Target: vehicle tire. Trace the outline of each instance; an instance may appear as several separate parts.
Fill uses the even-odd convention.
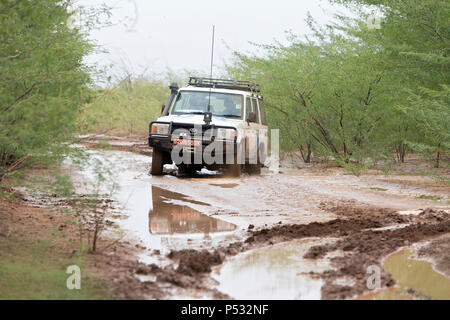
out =
[[[161,175],[163,174],[164,156],[164,152],[161,150],[155,149],[154,147],[153,151],[151,167],[151,175]]]
[[[261,165],[259,164],[251,164],[247,165],[247,172],[250,174],[260,174],[261,172]]]
[[[258,155],[258,164],[262,167],[264,166],[266,159],[267,154],[263,151],[265,150],[264,147],[265,147],[263,143],[262,142],[259,146]],[[261,156],[261,152],[263,153],[262,158]]]
[[[236,152],[234,156],[234,163],[227,165],[227,174],[234,177],[239,177],[244,169],[245,165],[241,163],[243,160],[245,164],[245,155],[246,150],[244,149],[245,143],[244,145],[240,143],[237,145],[237,149]],[[243,159],[239,159],[240,155],[244,157]]]
[[[241,175],[242,169],[242,165],[240,164],[231,164],[230,166],[229,164],[228,170],[229,174],[234,177],[239,177]]]
[[[178,175],[193,175],[197,172],[195,171],[201,170],[202,166],[200,166],[192,164],[188,165],[184,164],[181,164],[177,166],[178,170]]]
[[[177,165],[178,170],[177,171],[177,175],[184,175],[188,173],[189,173],[189,171],[187,167],[188,166],[184,164],[181,164]]]

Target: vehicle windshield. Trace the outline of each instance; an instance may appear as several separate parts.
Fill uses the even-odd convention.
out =
[[[208,110],[208,101],[210,101],[210,111],[213,115],[218,116],[237,118],[242,118],[243,102],[242,95],[225,93],[197,91],[180,91],[177,96],[174,106],[172,107],[171,114],[202,114]]]

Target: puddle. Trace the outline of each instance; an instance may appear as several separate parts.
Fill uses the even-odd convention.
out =
[[[317,260],[304,259],[303,256],[312,245],[326,244],[330,239],[302,239],[276,245],[269,247],[248,251],[232,258],[221,266],[215,268],[212,275],[219,283],[218,290],[236,299],[307,299],[321,299],[322,280],[308,275],[310,271],[319,272],[332,269],[327,259]]]
[[[184,195],[166,190],[158,187],[152,186],[153,207],[149,213],[149,219],[150,233],[155,234],[186,234],[201,233],[205,235],[216,232],[232,231],[236,229],[236,225],[210,217],[199,212],[186,205],[174,204],[170,200],[181,200],[192,203],[202,205],[208,205],[197,201],[187,200]]]
[[[224,188],[233,188],[239,185],[240,184],[235,183],[231,183],[221,184],[211,183],[210,185],[219,187]]]
[[[416,252],[412,249],[405,249],[392,255],[387,258],[383,265],[384,269],[391,274],[397,283],[396,287],[387,289],[360,297],[360,299],[373,299],[377,300],[398,299],[411,299],[415,298],[424,299],[450,300],[450,279],[435,271],[431,263],[427,261],[411,259],[410,257]]]
[[[200,201],[196,201],[180,193],[172,192],[152,185],[152,177],[147,174],[151,163],[151,157],[147,156],[114,150],[88,150],[92,157],[91,164],[82,169],[83,180],[93,180],[96,173],[95,163],[102,163],[112,170],[114,174],[114,182],[121,187],[111,196],[118,205],[122,216],[116,220],[121,229],[125,231],[127,240],[132,241],[139,240],[141,245],[149,249],[160,250],[163,254],[172,250],[179,250],[189,248],[195,249],[219,245],[223,241],[233,236],[236,225],[210,217],[202,213],[211,211],[210,205]],[[146,257],[141,257],[144,261]]]

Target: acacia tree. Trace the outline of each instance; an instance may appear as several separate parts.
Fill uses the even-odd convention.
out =
[[[349,5],[357,14],[358,18],[353,20],[359,27],[344,28],[347,35],[358,38],[365,45],[378,46],[374,56],[383,57],[379,61],[378,69],[383,70],[394,98],[391,104],[394,115],[394,121],[390,120],[390,126],[384,131],[389,132],[390,141],[400,155],[406,151],[406,147],[429,156],[434,153],[435,159],[435,165],[439,165],[442,155],[448,153],[450,144],[448,130],[450,123],[450,107],[448,97],[450,54],[449,40],[450,36],[450,2],[443,0],[340,0],[332,2],[339,2]],[[366,25],[367,17],[372,13],[356,5],[370,5],[380,13],[381,21],[380,28],[369,30]],[[403,161],[404,157],[400,156],[399,160]]]
[[[449,67],[448,47],[450,2],[442,0],[404,0],[331,0],[349,5],[354,11],[356,18],[337,16],[338,23],[321,29],[310,23],[313,33],[313,41],[302,40],[292,37],[289,45],[262,46],[263,56],[257,57],[235,53],[235,63],[228,69],[232,75],[251,78],[263,83],[270,124],[281,129],[282,146],[287,150],[312,150],[314,154],[321,153],[330,154],[340,162],[356,161],[361,162],[369,158],[375,160],[396,154],[398,162],[404,162],[408,149],[435,155],[435,164],[438,165],[443,154],[448,153],[449,138],[448,133],[450,107],[448,103]],[[367,5],[377,8],[382,16],[381,28],[371,28],[367,21],[371,13]]]
[[[374,68],[376,61],[371,61],[372,52],[370,48],[360,48],[358,42],[341,36],[329,29],[320,33],[328,35],[317,41],[300,40],[292,35],[289,46],[261,46],[265,53],[263,57],[250,57],[235,52],[235,65],[228,70],[236,76],[249,76],[263,84],[270,125],[281,129],[281,145],[290,151],[298,149],[306,163],[310,160],[311,153],[331,155],[340,162],[363,161],[378,146],[370,140],[385,114],[385,98],[382,92],[382,74]]]
[[[68,8],[72,1],[66,0],[42,0],[38,1],[20,0],[0,0],[0,174],[0,180],[9,173],[25,164],[27,158],[58,157],[62,152],[62,142],[67,141],[73,133],[75,112],[82,103],[90,81],[89,68],[83,63],[83,59],[93,48],[80,28],[71,28],[68,24],[68,20],[71,15]]]

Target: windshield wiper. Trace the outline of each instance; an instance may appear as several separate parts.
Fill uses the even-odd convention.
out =
[[[238,118],[242,117],[240,115],[230,114],[219,114],[221,115],[214,114],[215,116],[226,117],[234,117]]]
[[[180,112],[178,113],[185,114],[197,114],[201,115],[205,113],[206,112],[198,111],[193,111],[191,112]]]

